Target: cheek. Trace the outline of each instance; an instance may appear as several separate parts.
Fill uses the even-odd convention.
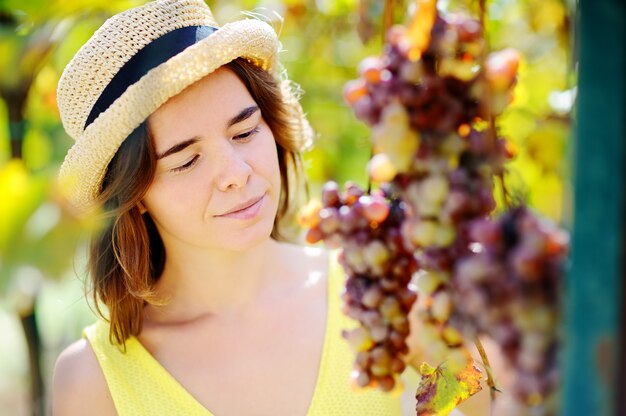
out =
[[[282,192],[282,185],[283,187],[282,178],[280,172],[280,167],[279,160],[276,147],[275,146],[267,160],[272,162],[268,164],[268,177],[272,184],[273,189],[274,188],[277,199]]]
[[[276,178],[276,177],[280,178],[280,172],[278,156],[276,145],[277,144],[273,141],[268,147],[269,149],[267,153],[266,159],[266,166],[267,170],[271,173],[272,177]]]
[[[159,181],[151,186],[144,198],[144,204],[148,211],[157,223],[165,224],[175,224],[181,218],[186,218],[190,212],[190,207],[194,206],[193,199],[198,197],[198,192],[193,192],[194,187],[191,181],[182,181],[175,183],[169,183],[166,181]]]
[[[253,169],[254,175],[275,184],[274,176],[276,171],[278,171],[278,163],[276,145],[273,135],[269,127],[265,122],[261,122],[260,130],[252,141],[241,146],[243,152],[242,156],[246,163]]]

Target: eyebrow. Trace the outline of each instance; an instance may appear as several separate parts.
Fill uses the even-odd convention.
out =
[[[194,136],[193,138],[186,140],[176,144],[157,156],[157,160],[159,160],[181,151],[189,146],[198,142],[200,137]],[[227,127],[231,127],[249,118],[259,110],[259,106],[251,106],[246,108],[241,111],[227,122]]]
[[[255,113],[259,110],[259,107],[255,105],[256,106],[251,106],[244,109],[238,114],[227,122],[227,127],[230,127],[245,120],[249,118]]]
[[[157,160],[159,160],[178,152],[179,152],[183,150],[189,146],[199,141],[199,137],[196,136],[192,138],[176,144],[161,154],[157,155]]]

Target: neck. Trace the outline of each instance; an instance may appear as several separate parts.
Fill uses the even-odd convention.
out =
[[[284,245],[269,238],[265,242],[240,252],[230,251],[200,249],[192,247],[166,247],[167,256],[164,270],[155,288],[157,296],[166,300],[165,306],[148,306],[146,312],[150,321],[161,322],[183,322],[209,316],[223,316],[241,313],[263,297],[278,278],[276,266]]]

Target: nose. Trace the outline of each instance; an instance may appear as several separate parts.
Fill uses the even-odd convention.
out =
[[[225,145],[216,161],[216,165],[218,169],[216,180],[216,185],[219,191],[225,192],[236,189],[242,188],[247,184],[252,173],[252,168],[248,163],[243,153],[231,145]]]

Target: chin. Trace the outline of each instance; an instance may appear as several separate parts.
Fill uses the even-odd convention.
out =
[[[271,235],[273,228],[274,220],[270,221],[264,219],[251,226],[238,230],[231,230],[223,234],[224,238],[217,242],[221,249],[236,252],[242,252],[259,246],[271,239]]]
[[[278,202],[272,198],[267,198],[268,204],[262,207],[257,218],[249,222],[247,221],[240,222],[237,220],[231,220],[222,222],[221,226],[212,233],[215,236],[219,236],[217,239],[213,238],[214,248],[234,252],[242,252],[256,247],[270,240],[274,225],[278,209]]]

